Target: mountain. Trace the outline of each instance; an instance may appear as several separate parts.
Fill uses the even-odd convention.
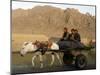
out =
[[[84,14],[79,11],[78,9],[70,8],[65,9],[65,10],[63,9],[50,6],[46,6],[48,5],[44,6],[37,6],[31,9],[23,10],[25,9],[20,9],[12,10],[12,33],[16,33],[33,34],[43,34],[50,37],[60,37],[62,36],[63,28],[63,27],[67,27],[69,29],[69,33],[71,28],[75,28],[78,29],[83,39],[84,37],[86,38],[90,38],[94,39],[95,37],[95,31],[96,17],[91,15],[88,13]]]

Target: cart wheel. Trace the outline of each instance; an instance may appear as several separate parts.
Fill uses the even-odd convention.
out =
[[[66,66],[68,64],[72,64],[73,60],[73,55],[71,54],[65,54],[64,52],[63,61]]]
[[[76,56],[75,64],[76,68],[81,69],[85,68],[87,64],[87,61],[86,56],[85,56],[82,54]]]

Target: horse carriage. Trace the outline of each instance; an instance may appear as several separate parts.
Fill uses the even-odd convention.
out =
[[[54,62],[54,54],[55,54],[60,62],[61,63],[62,63],[60,58],[58,54],[56,53],[61,53],[62,51],[63,55],[63,61],[64,65],[75,64],[75,67],[79,69],[82,69],[86,67],[87,65],[87,57],[81,52],[84,50],[89,50],[95,47],[93,46],[86,46],[80,42],[76,41],[58,41],[56,44],[54,49],[49,49],[45,46],[42,44],[40,48],[38,50],[35,48],[35,44],[33,49],[33,46],[30,45],[34,43],[30,43],[28,47],[25,49],[24,50],[25,46],[24,46],[23,50],[21,50],[21,55],[27,54],[25,53],[29,50],[27,49],[30,48],[30,50],[34,52],[35,54],[36,52],[36,56],[33,56],[32,58],[32,62],[33,68],[35,66],[34,61],[34,60],[36,57],[37,56],[41,57],[40,58],[41,66],[42,69],[43,67],[43,65],[42,60],[43,62],[42,55],[43,55],[47,53],[47,54],[51,54],[52,55],[52,59],[51,66]],[[57,44],[59,46],[59,50],[58,51]],[[29,43],[24,44],[26,45]]]
[[[86,50],[90,50],[95,47],[95,44],[89,45],[90,46],[86,46],[82,43],[77,41],[60,41],[56,43],[59,45],[59,49],[61,49],[57,52],[63,52],[64,53],[63,58],[63,62],[65,65],[74,64],[76,65],[74,66],[78,69],[82,69],[86,67],[87,65],[87,61],[88,63],[87,58],[82,52],[82,51]]]

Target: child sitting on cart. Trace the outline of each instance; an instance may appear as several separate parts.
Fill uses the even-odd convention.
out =
[[[62,35],[64,35],[60,41],[58,43],[60,49],[74,48],[83,48],[84,46],[81,42],[81,38],[79,32],[78,34],[78,30],[74,29],[71,29],[71,33],[69,35],[69,31],[68,33],[67,29],[64,28],[64,34]],[[68,34],[65,34],[66,33]],[[65,40],[65,38],[66,38],[66,39]]]

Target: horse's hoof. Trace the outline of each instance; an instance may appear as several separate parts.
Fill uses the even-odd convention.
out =
[[[20,54],[21,57],[24,57],[24,55]]]
[[[53,64],[50,64],[51,67]]]
[[[62,63],[59,64],[62,65]]]
[[[42,69],[44,67],[39,67]]]
[[[40,68],[43,68],[43,65],[41,65]]]

